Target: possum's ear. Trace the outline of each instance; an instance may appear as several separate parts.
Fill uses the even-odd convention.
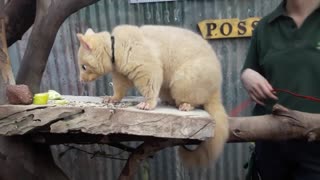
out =
[[[90,28],[88,28],[85,34],[86,35],[91,35],[96,33]]]
[[[83,34],[79,33],[77,33],[77,37],[78,37],[80,43],[86,50],[91,51],[92,49],[90,45],[85,39]]]

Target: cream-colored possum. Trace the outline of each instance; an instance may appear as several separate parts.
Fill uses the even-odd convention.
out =
[[[187,111],[191,110],[198,106],[203,105],[205,110],[211,115],[216,122],[215,127],[215,136],[199,145],[194,151],[189,151],[183,148],[179,149],[180,156],[185,165],[189,166],[196,165],[208,165],[210,161],[215,161],[221,153],[228,136],[228,124],[227,115],[221,100],[221,87],[222,81],[221,66],[213,49],[202,37],[191,31],[181,28],[166,26],[147,25],[139,27],[130,25],[120,25],[113,29],[112,35],[108,32],[104,32],[94,33],[92,29],[88,29],[85,34],[77,34],[80,44],[78,55],[78,61],[80,72],[80,80],[85,81],[92,81],[105,74],[112,73],[112,77],[114,93],[113,97],[106,97],[105,101],[110,102],[119,102],[126,94],[128,89],[134,85],[141,94],[145,100],[136,106],[140,109],[148,110],[156,108],[158,96],[164,102],[177,106],[180,110]]]

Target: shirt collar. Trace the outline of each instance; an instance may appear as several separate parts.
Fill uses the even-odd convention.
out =
[[[269,18],[268,22],[271,23],[275,20],[281,16],[285,15],[286,11],[285,7],[286,5],[286,0],[283,0],[281,4],[270,14],[270,18]]]
[[[268,21],[270,23],[271,23],[277,19],[278,18],[282,16],[285,16],[286,14],[286,0],[283,0],[279,6],[271,13],[270,18]],[[314,11],[319,12],[320,12],[320,7],[319,7]]]

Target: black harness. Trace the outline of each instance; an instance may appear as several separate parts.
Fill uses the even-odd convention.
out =
[[[115,62],[114,48],[114,42],[115,44],[114,40],[114,36],[111,36],[111,49],[112,53],[111,51],[112,54],[111,59],[113,65]]]

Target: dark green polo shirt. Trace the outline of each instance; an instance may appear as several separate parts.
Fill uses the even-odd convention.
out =
[[[270,14],[260,20],[254,31],[246,60],[243,69],[250,68],[257,71],[263,75],[271,84],[275,88],[285,89],[295,93],[320,98],[320,7],[316,10],[308,17],[300,28],[297,27],[292,18],[288,17],[285,12],[285,0],[277,9]],[[285,93],[280,92],[276,94],[279,98],[278,103],[292,109],[307,112],[320,113],[320,102],[315,102],[308,100],[295,97]],[[270,109],[257,105],[254,109],[253,115],[271,113]]]

